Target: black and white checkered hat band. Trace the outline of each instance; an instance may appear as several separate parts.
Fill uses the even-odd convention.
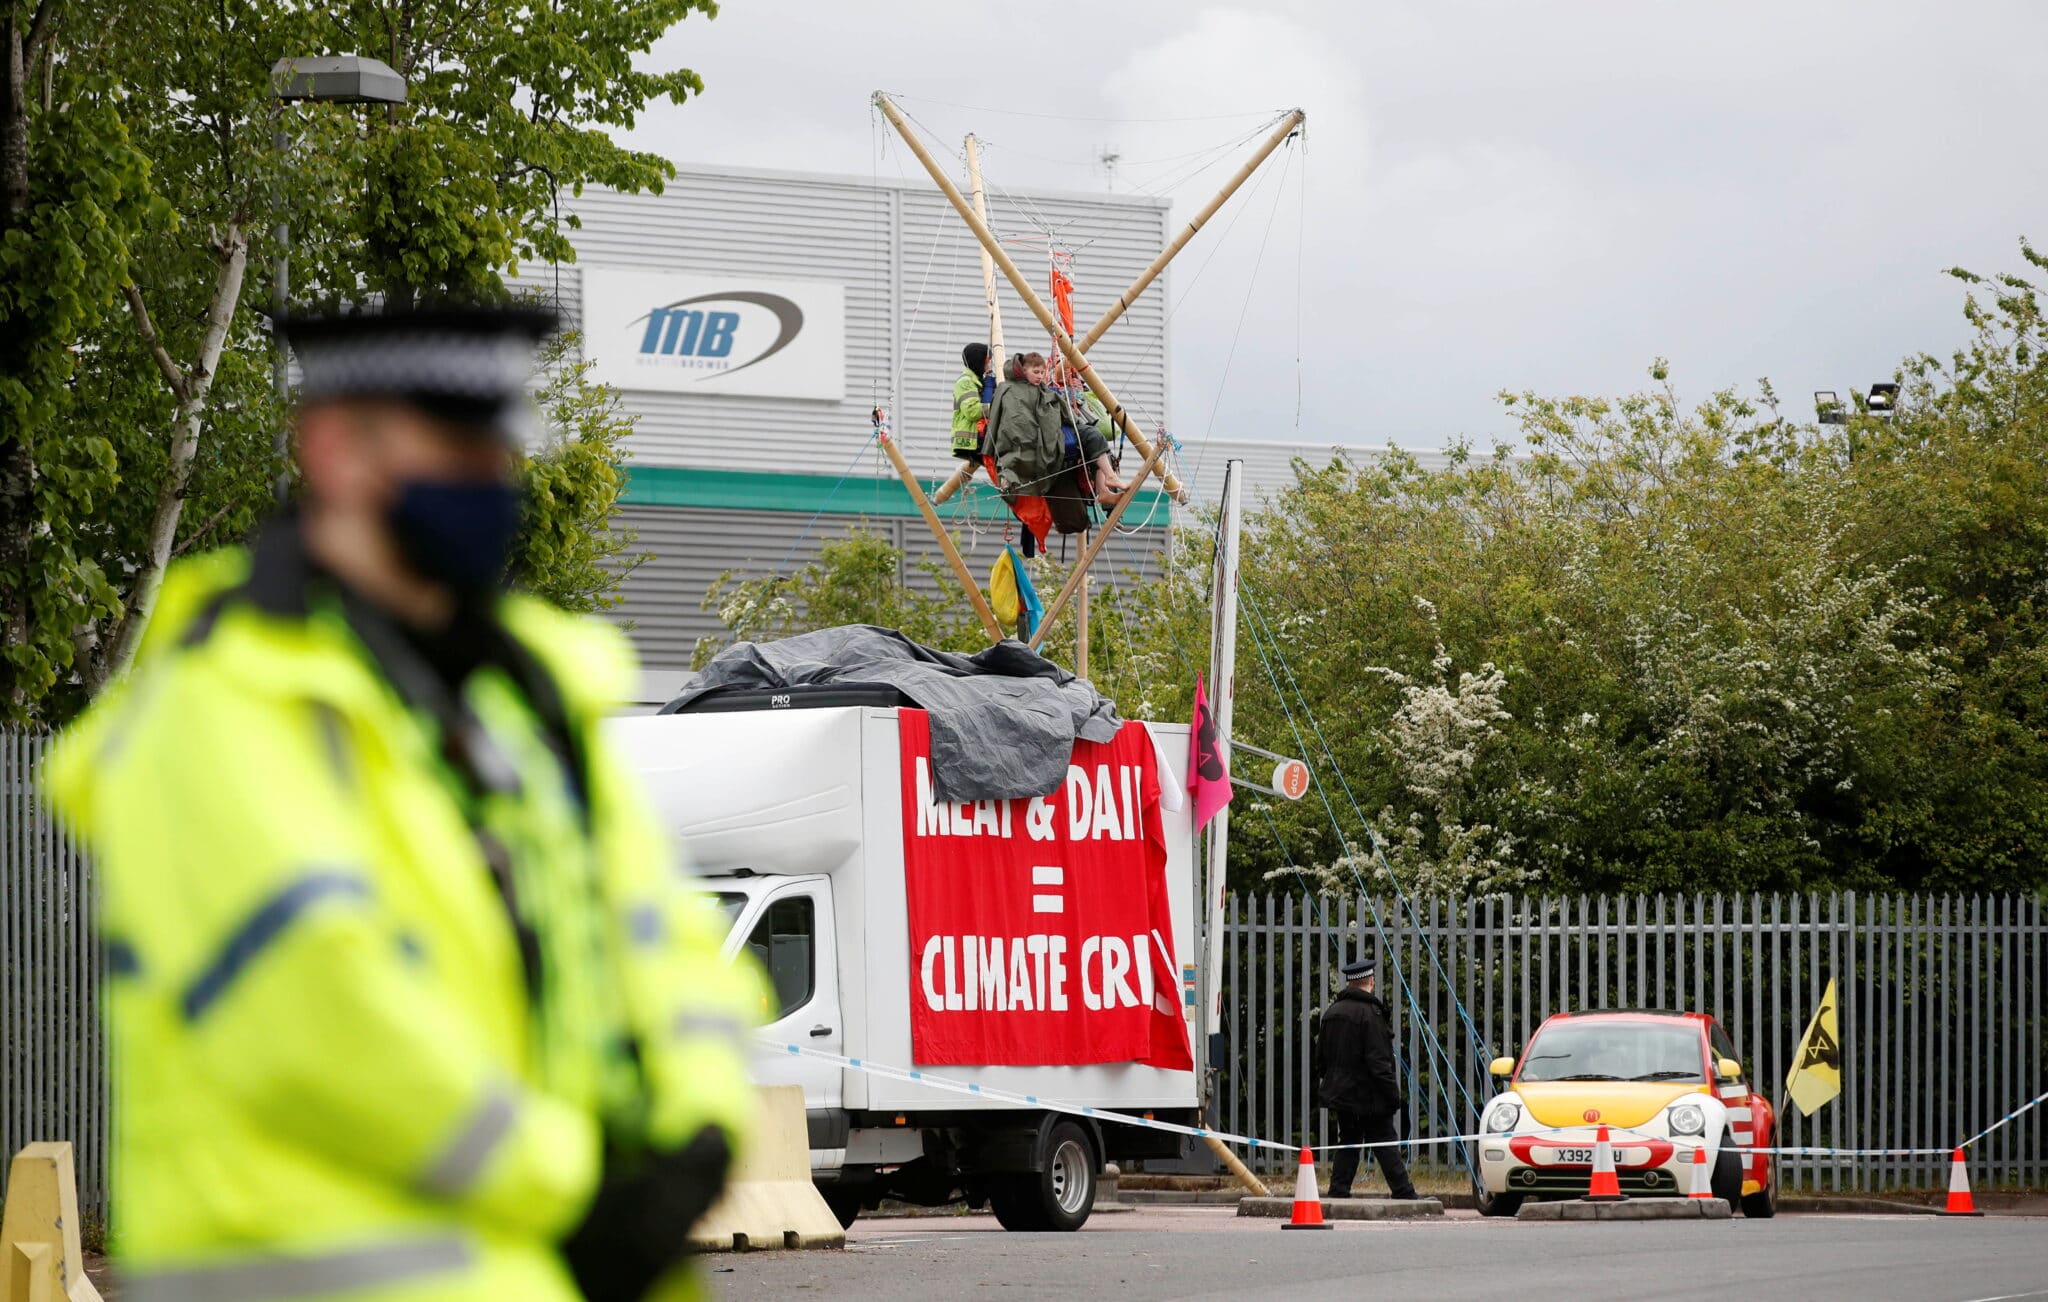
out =
[[[435,330],[389,332],[371,337],[312,341],[297,347],[304,397],[407,393],[432,394],[484,402],[508,398],[523,391],[535,363],[532,341],[522,336],[497,333],[484,335]]]

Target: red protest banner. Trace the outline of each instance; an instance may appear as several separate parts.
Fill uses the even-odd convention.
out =
[[[900,712],[905,868],[912,965],[912,1049],[916,1063],[939,1065],[1053,1065],[1133,1061],[1166,1069],[1193,1070],[1182,1011],[1166,880],[1166,858],[1155,749],[1141,723],[1127,723],[1112,743],[1077,742],[1064,785],[1050,796],[1012,801],[939,802],[933,795],[927,715],[908,708]]]

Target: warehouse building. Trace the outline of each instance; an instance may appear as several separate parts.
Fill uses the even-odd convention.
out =
[[[615,617],[628,625],[645,667],[642,700],[663,699],[685,676],[699,640],[725,631],[704,597],[721,575],[756,577],[798,570],[828,541],[860,526],[879,531],[906,552],[906,580],[924,583],[923,562],[940,556],[911,499],[875,443],[873,411],[882,407],[911,466],[930,488],[953,471],[946,438],[961,345],[987,336],[978,244],[928,181],[729,169],[683,168],[660,196],[592,190],[563,204],[575,223],[576,264],[528,274],[559,298],[598,380],[616,387],[636,420],[622,524],[652,558],[631,574]],[[1071,252],[1076,322],[1092,323],[1170,238],[1170,201],[1149,196],[990,191],[990,222],[1019,266],[1049,282],[1053,246]],[[1167,397],[1169,270],[1092,349],[1091,362],[1145,430],[1173,428]],[[1249,454],[1253,495],[1285,484],[1292,455],[1326,464],[1331,449],[1217,440],[1182,452],[1199,502],[1219,481],[1224,458]],[[1096,568],[1105,583],[1155,573],[1173,511],[1163,495],[1143,491]],[[1009,515],[981,480],[942,511],[972,570],[985,575],[1004,541]],[[1007,284],[998,286],[1009,351],[1048,350],[1045,334]]]

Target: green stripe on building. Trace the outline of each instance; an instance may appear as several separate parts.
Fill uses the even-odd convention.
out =
[[[899,480],[887,478],[733,471],[681,467],[625,465],[627,481],[622,501],[629,505],[816,513],[876,517],[913,517],[919,514],[916,504]],[[985,480],[978,480],[961,496],[937,508],[943,518],[1008,519],[1010,514]],[[1138,494],[1125,516],[1126,523],[1156,518],[1163,524],[1171,515],[1154,515],[1166,502],[1160,493],[1146,489]],[[936,491],[938,480],[923,481],[927,493]]]

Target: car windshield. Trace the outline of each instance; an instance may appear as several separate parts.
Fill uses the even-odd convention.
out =
[[[1530,1045],[1517,1080],[1532,1082],[1581,1081],[1659,1081],[1700,1083],[1705,1079],[1699,1032],[1694,1026],[1651,1022],[1571,1019],[1544,1025]]]

